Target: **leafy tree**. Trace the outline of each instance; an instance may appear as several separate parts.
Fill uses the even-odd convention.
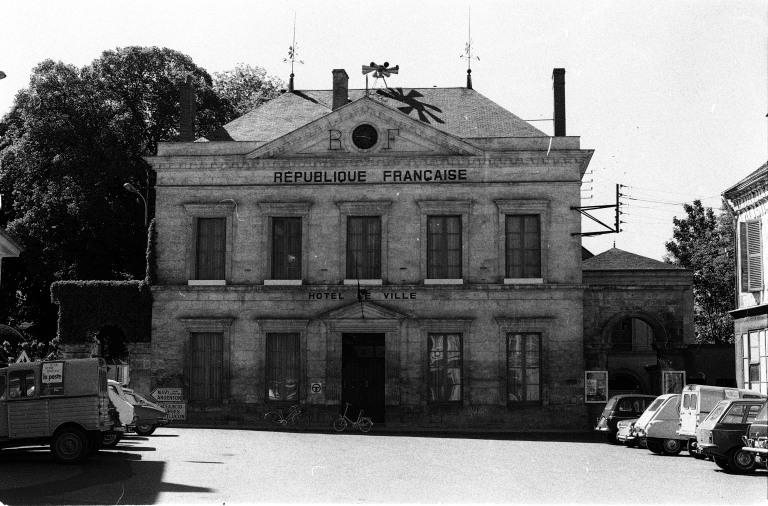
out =
[[[234,69],[223,72],[217,72],[213,74],[214,80],[213,87],[215,92],[232,107],[231,119],[241,116],[270,99],[276,97],[285,85],[283,81],[273,76],[268,76],[263,68],[240,63]]]
[[[0,290],[0,319],[17,326],[25,322],[28,334],[47,342],[56,332],[56,308],[50,301],[49,286],[52,281],[71,279],[131,279],[144,277],[146,239],[141,202],[122,187],[128,181],[141,190],[152,205],[153,180],[149,166],[141,157],[155,153],[158,141],[174,139],[178,134],[180,84],[191,75],[197,102],[196,135],[204,135],[231,118],[233,107],[214,92],[210,75],[187,56],[167,48],[128,47],[107,51],[84,69],[46,59],[33,70],[28,87],[18,92],[12,109],[0,122],[0,194],[4,195],[0,222],[25,249],[18,260],[3,265],[3,285],[17,288]]]
[[[728,311],[734,309],[734,250],[732,226],[732,220],[725,212],[716,216],[712,209],[703,207],[701,201],[696,200],[691,204],[684,204],[686,217],[673,219],[674,226],[673,239],[665,244],[668,253],[667,261],[693,271],[694,315],[694,324],[697,341],[709,343],[733,343],[733,321]]]

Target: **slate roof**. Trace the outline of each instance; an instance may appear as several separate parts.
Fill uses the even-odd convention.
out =
[[[370,97],[414,119],[427,123],[440,130],[460,138],[523,137],[546,137],[544,133],[476,91],[465,88],[392,88],[376,90]],[[287,92],[225,125],[209,137],[209,140],[261,141],[271,141],[331,112],[332,100],[332,90],[299,90],[292,92]],[[364,89],[350,89],[348,93],[349,101],[355,101],[364,97]]]
[[[582,271],[588,271],[619,270],[685,270],[683,268],[622,250],[614,247],[604,252],[582,261]]]

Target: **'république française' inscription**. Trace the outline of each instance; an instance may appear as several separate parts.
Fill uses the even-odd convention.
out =
[[[468,180],[467,169],[408,169],[402,170],[389,169],[380,171],[354,170],[319,171],[277,171],[273,173],[273,183],[280,184],[339,184],[362,183],[403,183],[426,182],[432,183],[449,182],[459,182]]]

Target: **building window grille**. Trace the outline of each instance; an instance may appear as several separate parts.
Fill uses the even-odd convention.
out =
[[[540,402],[540,391],[541,379],[540,375],[541,333],[508,333],[507,338],[507,388],[508,402],[513,403]]]
[[[225,280],[226,250],[226,218],[221,218],[197,218],[196,278],[194,279],[201,280]]]
[[[541,278],[541,238],[540,215],[507,215],[505,220],[506,256],[506,278]]]
[[[223,333],[199,332],[190,334],[189,349],[189,401],[222,401],[223,387]]]
[[[301,241],[302,223],[300,217],[274,217],[272,221],[272,279],[302,279],[301,256],[302,246]]]
[[[768,329],[756,329],[742,335],[743,377],[744,388],[751,389],[768,395]]]
[[[346,279],[381,279],[381,216],[348,216],[347,222]]]
[[[299,398],[299,378],[300,370],[299,333],[268,333],[266,344],[266,372],[267,396],[269,401],[287,401],[296,402]]]
[[[429,374],[429,401],[435,403],[461,402],[462,398],[462,335],[457,333],[445,334],[428,334]]]
[[[428,216],[427,221],[427,277],[431,279],[462,279],[462,241],[461,216]]]

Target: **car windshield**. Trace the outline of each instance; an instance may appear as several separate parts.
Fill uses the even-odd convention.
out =
[[[764,404],[758,414],[756,418],[755,422],[760,423],[768,424],[768,404]]]
[[[729,401],[721,401],[708,415],[702,424],[703,426],[705,422],[708,426],[710,425],[714,425],[720,417],[724,411]]]

